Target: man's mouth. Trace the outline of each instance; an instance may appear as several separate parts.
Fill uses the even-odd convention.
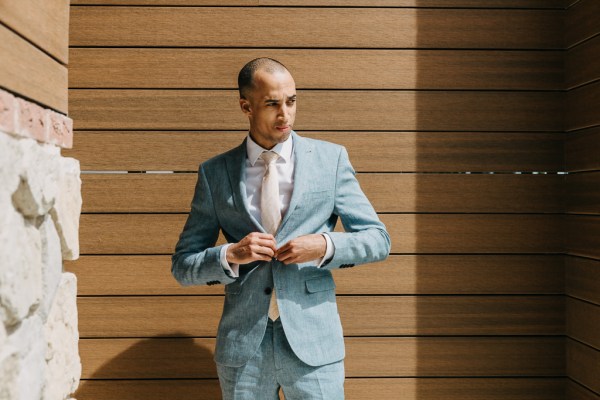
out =
[[[276,129],[280,131],[284,131],[289,129],[289,125],[284,125],[282,126],[276,126]]]

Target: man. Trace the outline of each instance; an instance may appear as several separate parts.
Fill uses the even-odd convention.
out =
[[[215,359],[224,399],[277,399],[280,386],[288,400],[325,399],[344,399],[344,350],[343,335],[336,304],[331,270],[386,259],[390,249],[390,237],[357,182],[346,151],[342,146],[301,137],[292,130],[296,112],[296,87],[291,74],[280,62],[266,58],[258,58],[245,65],[239,75],[240,107],[249,120],[249,134],[241,145],[200,165],[191,210],[172,259],[172,274],[182,285],[225,284],[225,302],[217,336]],[[215,246],[220,229],[229,244]],[[332,232],[339,216],[346,232]]]

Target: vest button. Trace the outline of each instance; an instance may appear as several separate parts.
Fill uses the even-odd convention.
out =
[[[268,287],[264,289],[264,292],[266,295],[270,295],[272,292],[272,288]]]

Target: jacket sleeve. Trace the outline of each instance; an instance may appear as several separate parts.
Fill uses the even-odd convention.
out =
[[[336,181],[334,213],[341,219],[345,232],[328,232],[335,248],[333,258],[321,268],[330,269],[351,267],[355,265],[383,260],[389,255],[391,244],[390,238],[385,226],[379,219],[373,207],[361,189],[355,176],[355,172],[350,162],[346,149],[342,147],[338,161]]]
[[[191,205],[191,210],[177,244],[173,255],[171,272],[175,279],[183,286],[209,284],[230,283],[236,280],[226,273],[220,262],[220,250],[224,245],[215,247],[219,235],[220,225],[215,211],[210,189],[202,164],[198,172],[198,178],[193,199]]]

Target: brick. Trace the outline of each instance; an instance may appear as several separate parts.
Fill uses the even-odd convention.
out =
[[[41,142],[46,142],[47,136],[47,126],[45,110],[36,104],[32,103],[20,98],[17,98],[18,110],[18,126],[15,133],[20,136],[31,138]]]
[[[16,130],[16,118],[17,112],[16,107],[16,98],[10,93],[0,89],[0,131],[7,133],[14,133]]]
[[[73,142],[73,123],[72,119],[64,115],[51,110],[47,110],[47,118],[48,132],[47,143],[54,144],[66,148],[72,148]]]

